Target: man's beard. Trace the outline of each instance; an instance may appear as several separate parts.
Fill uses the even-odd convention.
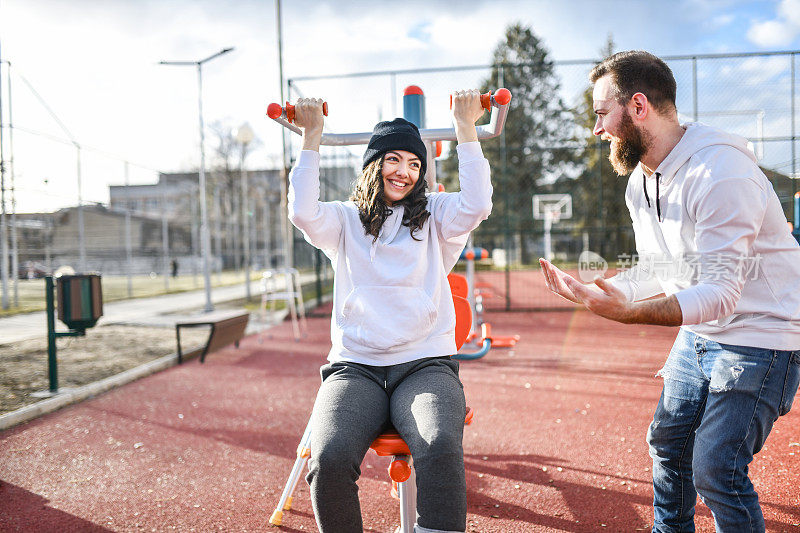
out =
[[[649,135],[635,126],[627,110],[624,110],[620,125],[620,132],[616,139],[612,141],[609,159],[615,172],[620,176],[630,174],[635,168],[649,148],[651,144]]]

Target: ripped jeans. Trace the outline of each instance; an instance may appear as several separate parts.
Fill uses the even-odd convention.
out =
[[[695,503],[698,493],[712,512],[717,532],[764,532],[765,526],[757,494],[748,476],[748,467],[756,453],[760,450],[778,417],[789,411],[800,380],[800,351],[783,351],[721,344],[681,329],[664,367],[659,373],[664,379],[663,390],[647,438],[653,460],[654,520],[653,532],[693,532]]]

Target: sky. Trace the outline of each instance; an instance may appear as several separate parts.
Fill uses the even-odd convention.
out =
[[[13,146],[17,212],[51,211],[78,202],[77,151],[70,139],[79,145],[83,202],[108,202],[108,185],[155,183],[158,172],[197,170],[200,161],[196,68],[158,65],[161,60],[199,60],[230,46],[236,50],[203,65],[203,114],[207,129],[207,154],[213,147],[212,123],[233,129],[246,122],[255,130],[257,142],[247,159],[248,168],[272,168],[281,159],[280,126],[265,117],[266,105],[280,99],[275,0],[0,0],[0,59],[11,62],[12,109],[8,104],[8,67],[2,67],[2,116],[5,127],[13,113]],[[382,1],[282,1],[283,67],[285,79],[348,73],[488,64],[509,23],[530,25],[557,61],[596,59],[611,34],[618,49],[645,49],[662,56],[790,50],[800,49],[800,0],[494,0],[490,2],[437,0]],[[401,91],[392,96],[387,76],[367,79],[298,81],[296,86],[306,95],[327,98],[331,109],[327,127],[336,132],[369,131],[376,120],[402,112]],[[447,91],[479,84],[485,70],[443,75],[398,76],[398,86],[417,82],[427,92],[428,127],[446,127],[447,114],[443,102]],[[3,130],[6,159],[10,156],[8,127]]]

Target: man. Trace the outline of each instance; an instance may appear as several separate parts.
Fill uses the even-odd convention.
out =
[[[597,116],[594,134],[611,143],[610,161],[618,175],[630,174],[626,195],[635,233],[639,262],[635,267],[606,280],[599,278],[586,286],[544,260],[540,260],[548,289],[602,316],[623,323],[680,326],[677,338],[662,370],[663,391],[647,436],[653,462],[654,532],[694,531],[694,509],[698,493],[713,513],[717,532],[764,532],[765,526],[757,495],[748,476],[748,465],[764,443],[776,419],[789,411],[800,379],[800,248],[790,233],[779,200],[743,139],[700,124],[679,124],[675,102],[676,83],[668,65],[648,52],[630,51],[609,56],[592,70],[594,110]]]

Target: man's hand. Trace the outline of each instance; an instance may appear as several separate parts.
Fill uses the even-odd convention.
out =
[[[323,107],[323,100],[315,98],[299,98],[295,105],[295,122],[303,131],[303,150],[310,150],[319,151],[320,143],[324,124]]]
[[[623,323],[636,323],[633,311],[633,307],[623,292],[612,285],[599,276],[594,279],[595,287],[601,290],[592,290],[591,286],[586,286],[571,277],[564,282],[585,307],[599,316]]]
[[[584,284],[559,269],[544,259],[539,259],[548,289],[565,299],[581,305],[598,315],[618,322],[632,324],[647,324],[667,326],[681,326],[683,320],[681,308],[676,295],[631,303],[623,292],[599,276],[595,279],[593,284]]]
[[[576,304],[581,304],[582,302],[572,291],[566,283],[566,279],[572,280],[576,283],[580,283],[572,277],[556,267],[548,261],[540,258],[539,260],[545,280],[547,288],[556,294]]]
[[[556,294],[572,302],[583,305],[592,312],[609,319],[625,323],[631,319],[631,306],[623,292],[599,277],[594,280],[594,285],[585,285],[568,274],[559,269],[545,259],[539,259],[546,282],[547,287]]]

